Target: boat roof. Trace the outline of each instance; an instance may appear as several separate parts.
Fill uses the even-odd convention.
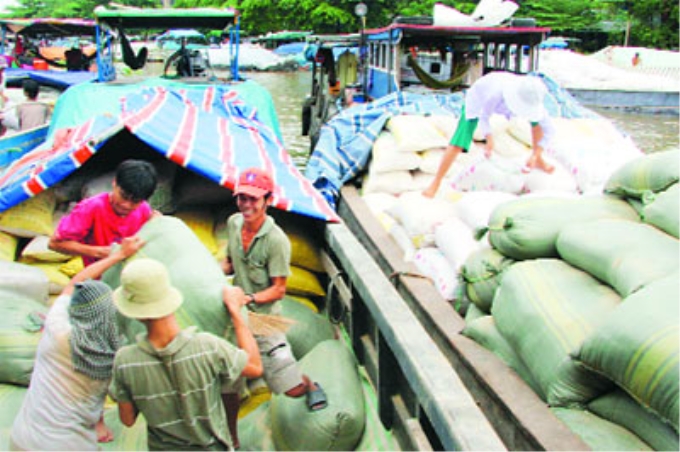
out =
[[[350,34],[312,34],[307,36],[306,39],[307,43],[314,44],[324,47],[339,47],[358,46],[361,38],[360,33],[352,33]]]
[[[260,36],[254,39],[255,42],[266,41],[280,41],[297,40],[295,39],[303,40],[313,32],[309,31],[293,31],[283,30],[285,31],[273,32],[267,33],[266,35]]]
[[[94,20],[84,19],[47,18],[29,19],[17,18],[15,19],[0,19],[0,27],[15,33],[34,36],[41,35],[61,36],[94,35],[97,23]]]
[[[181,28],[207,28],[215,30],[222,30],[238,21],[239,12],[232,8],[190,8],[184,9],[180,8],[138,9],[140,8],[110,9],[100,6],[94,9],[94,13],[97,23],[107,25],[112,28],[139,29],[160,28],[164,29]]]
[[[393,23],[388,26],[376,29],[368,29],[364,31],[367,40],[372,41],[392,40],[392,42],[398,42],[403,39],[417,39],[421,41],[431,40],[435,43],[447,38],[454,40],[501,41],[507,38],[509,42],[518,42],[530,44],[539,44],[551,30],[551,28],[537,27],[454,27],[397,23]]]

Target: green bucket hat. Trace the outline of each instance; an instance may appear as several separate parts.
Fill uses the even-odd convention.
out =
[[[172,286],[167,270],[161,262],[147,258],[140,258],[132,261],[126,265],[121,274],[121,285],[113,294],[114,302],[120,313],[127,317],[138,319],[155,319],[164,317],[173,313],[181,306],[183,299],[181,292]]]

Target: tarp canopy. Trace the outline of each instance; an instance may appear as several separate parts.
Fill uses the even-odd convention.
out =
[[[171,161],[233,191],[239,174],[245,168],[255,166],[270,170],[275,182],[274,207],[327,221],[338,221],[338,216],[294,165],[282,143],[271,97],[263,87],[250,81],[235,86],[179,84],[158,78],[140,84],[122,85],[83,84],[72,87],[58,99],[47,141],[16,161],[0,175],[0,213],[56,184],[78,169],[113,138],[122,133],[129,133]]]
[[[141,29],[157,28],[161,29],[180,28],[208,28],[214,30],[223,30],[228,26],[236,23],[239,12],[232,8],[167,8],[163,9],[143,8],[108,9],[99,5],[93,12],[98,23],[107,25],[112,28]]]
[[[13,32],[31,36],[94,36],[96,25],[95,20],[81,19],[55,18],[38,18],[36,19],[0,19],[0,27],[5,28]]]

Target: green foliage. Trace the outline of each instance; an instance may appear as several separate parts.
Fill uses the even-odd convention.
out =
[[[654,47],[665,49],[678,47],[678,1],[672,0],[523,0],[515,17],[534,17],[539,26],[551,28],[554,34],[566,34],[597,30],[609,33],[613,42],[622,43],[623,31],[630,22],[630,45]],[[325,33],[356,32],[360,27],[360,21],[354,14],[354,8],[359,0],[327,0],[322,2],[317,0],[176,0],[174,6],[179,7],[234,7],[242,13],[241,28],[250,35],[282,30],[303,30]],[[369,28],[383,27],[398,16],[415,16],[432,15],[434,4],[438,1],[468,14],[477,6],[479,0],[363,0],[369,9],[365,24]],[[97,5],[106,4],[107,0],[18,0],[19,7],[11,8],[11,17],[75,17],[92,18],[92,11]],[[142,7],[158,6],[160,0],[119,0],[128,5]]]

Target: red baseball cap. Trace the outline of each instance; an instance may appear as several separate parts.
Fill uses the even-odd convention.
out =
[[[272,193],[274,189],[273,181],[269,173],[259,168],[248,168],[242,172],[235,190],[234,195],[245,194],[256,198],[260,198],[268,193]]]

